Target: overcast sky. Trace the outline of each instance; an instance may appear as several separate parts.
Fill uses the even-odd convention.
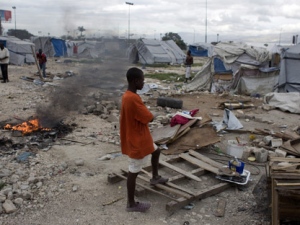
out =
[[[83,26],[86,30],[85,35],[90,36],[101,36],[105,34],[127,37],[129,12],[130,8],[130,33],[133,34],[133,38],[142,37],[158,39],[167,32],[179,33],[186,43],[199,42],[205,42],[206,25],[207,18],[207,43],[218,39],[223,41],[232,40],[240,40],[268,42],[291,41],[293,35],[300,34],[300,0],[207,0],[207,8],[205,0],[142,0],[130,1],[135,5],[127,6],[123,0],[21,0],[1,0],[0,10],[12,10],[12,22],[3,24],[5,31],[15,28],[15,15],[12,6],[16,6],[16,29],[25,29],[35,35],[43,35],[60,36],[68,34],[75,35],[79,26]]]

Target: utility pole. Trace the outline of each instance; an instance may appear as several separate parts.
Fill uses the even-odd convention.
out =
[[[206,1],[206,14],[205,27],[205,43],[207,43],[207,0]]]
[[[130,6],[134,5],[134,3],[129,2],[125,2],[128,6],[129,5],[128,21],[128,45],[130,42]]]

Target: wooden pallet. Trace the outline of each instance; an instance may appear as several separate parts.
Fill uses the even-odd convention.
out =
[[[145,167],[138,176],[137,182],[136,195],[138,196],[147,191],[149,191],[163,196],[171,200],[171,201],[166,204],[166,211],[173,212],[183,207],[196,200],[200,200],[219,193],[225,190],[231,186],[230,183],[220,182],[207,188],[196,191],[188,189],[175,183],[181,180],[188,179],[192,180],[196,182],[201,182],[201,176],[209,172],[216,174],[218,172],[218,168],[222,167],[223,165],[191,149],[188,153],[181,153],[178,157],[165,161],[160,161],[160,167],[169,169],[174,175],[169,177],[169,181],[165,184],[150,185],[151,171],[151,166]],[[113,183],[127,179],[127,171],[122,170],[120,174],[116,173],[108,175],[108,182]],[[191,164],[197,167],[190,171],[184,170],[173,164],[175,163]]]
[[[272,225],[279,225],[281,219],[286,219],[300,221],[300,214],[299,216],[300,209],[300,171],[299,167],[300,163],[300,158],[292,158],[274,157],[270,159],[269,165],[266,167],[268,176],[271,178],[272,188]],[[291,166],[280,167],[277,165],[281,162],[288,162]]]

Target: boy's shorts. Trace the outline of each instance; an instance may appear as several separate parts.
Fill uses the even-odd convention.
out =
[[[129,172],[133,173],[137,173],[141,171],[143,167],[147,164],[147,162],[149,159],[150,155],[145,156],[144,158],[140,159],[136,159],[130,158],[128,159],[129,163],[129,169],[128,167]],[[156,151],[158,147],[157,147],[155,143],[154,144],[154,148]]]

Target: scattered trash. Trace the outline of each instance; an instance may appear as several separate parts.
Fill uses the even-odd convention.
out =
[[[107,154],[97,159],[101,161],[107,160],[110,160],[120,156],[123,154],[121,153],[109,153],[111,154]]]
[[[34,84],[38,85],[42,85],[46,82],[44,82],[40,80],[34,79],[33,82]]]
[[[35,154],[31,152],[25,152],[21,153],[18,157],[17,155],[17,158],[16,158],[18,162],[24,162],[29,160],[27,159],[31,156],[35,156]]]
[[[234,114],[234,113],[227,109],[224,109],[223,120],[220,122],[212,122],[214,127],[215,127],[216,131],[218,132],[224,129],[233,130],[235,130],[243,128],[243,126],[240,122],[236,117]]]
[[[183,209],[189,210],[193,209],[195,205],[193,203],[189,203],[189,204],[183,207]]]

